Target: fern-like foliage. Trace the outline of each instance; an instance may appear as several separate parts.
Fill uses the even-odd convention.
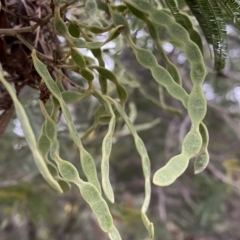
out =
[[[212,38],[210,32],[209,27],[206,20],[205,16],[202,14],[201,9],[197,1],[195,0],[185,0],[186,3],[193,14],[197,20],[203,32],[206,39],[209,44],[212,44]]]
[[[210,33],[212,37],[212,43],[214,51],[215,61],[215,68],[216,70],[220,70],[224,68],[225,64],[227,47],[227,42],[226,25],[221,9],[218,4],[216,0],[197,0],[202,11],[202,13],[206,18],[207,23],[209,27]]]
[[[167,0],[165,1],[168,6],[168,7],[170,10],[176,21],[185,28],[187,29],[187,27],[185,23],[185,21],[182,16],[180,12],[177,4],[175,0]]]
[[[228,14],[232,20],[237,26],[239,29],[240,27],[240,2],[235,0],[217,0],[219,3],[225,10]]]
[[[208,43],[212,44],[214,53],[214,65],[216,70],[220,70],[224,68],[225,64],[227,47],[227,42],[226,25],[225,20],[223,16],[222,11],[216,0],[185,0],[194,15],[198,21],[201,28],[208,42]]]

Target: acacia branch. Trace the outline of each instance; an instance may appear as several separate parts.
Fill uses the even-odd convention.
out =
[[[32,26],[25,27],[13,29],[14,28],[8,28],[0,29],[0,35],[7,36],[14,36],[21,33],[34,32],[39,26],[43,25],[47,22],[53,17],[53,13],[50,13],[40,21],[34,25]],[[61,11],[65,10],[66,8],[76,2],[76,0],[72,0],[67,3],[66,3],[61,7]]]

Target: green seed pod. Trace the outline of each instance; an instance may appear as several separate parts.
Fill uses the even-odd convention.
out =
[[[78,172],[76,168],[70,163],[66,161],[58,159],[57,163],[59,171],[63,178],[70,182],[76,182],[79,178]]]
[[[80,191],[82,196],[84,199],[90,206],[92,210],[95,214],[98,220],[99,224],[103,231],[108,232],[113,228],[113,220],[106,203],[101,197],[99,192],[92,184],[88,183],[84,183],[82,187],[80,187]]]
[[[15,107],[17,116],[21,124],[25,138],[32,153],[36,164],[39,170],[46,181],[55,189],[59,192],[63,192],[61,188],[57,182],[50,173],[44,160],[38,148],[36,139],[30,124],[29,120],[25,111],[22,105],[19,101],[15,90],[6,80],[3,75],[3,71],[0,64],[0,80],[8,92],[12,99]]]
[[[189,162],[189,158],[183,154],[179,154],[170,159],[167,164],[163,167],[156,171],[153,177],[153,182],[155,185],[162,186],[167,186],[173,183],[178,177],[182,175],[182,174],[187,168]]]
[[[55,178],[61,187],[64,193],[65,192],[66,192],[70,190],[71,189],[71,185],[66,181],[63,179],[59,177],[57,177]]]
[[[202,139],[199,133],[197,133],[190,131],[185,137],[183,141],[182,148],[182,154],[190,159],[191,158],[197,154],[200,150],[202,145]]]
[[[139,63],[143,66],[150,69],[155,66],[157,65],[157,63],[156,59],[153,54],[149,51],[141,48],[137,48],[139,49],[135,50],[136,57]]]
[[[209,156],[207,148],[208,148],[209,138],[207,127],[206,128],[205,124],[201,123],[199,127],[199,131],[201,135],[202,139],[202,148],[200,153],[195,160],[194,165],[194,173],[197,174],[203,171],[206,167],[209,161]]]

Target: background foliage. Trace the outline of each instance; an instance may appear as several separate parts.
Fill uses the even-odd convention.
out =
[[[162,188],[153,185],[148,217],[155,223],[155,239],[215,240],[228,239],[235,240],[240,239],[240,206],[239,195],[240,185],[239,112],[240,90],[239,83],[240,69],[239,34],[238,25],[239,7],[236,1],[228,1],[229,6],[237,7],[233,19],[221,5],[223,1],[217,1],[222,17],[222,30],[216,33],[214,25],[200,28],[186,1],[178,1],[179,9],[190,16],[195,28],[201,35],[204,60],[207,67],[207,75],[203,88],[208,105],[207,115],[204,121],[208,128],[210,137],[209,149],[210,162],[206,170],[198,175],[194,175],[192,162],[185,173],[172,185]],[[91,211],[79,194],[79,190],[73,186],[71,190],[63,194],[59,194],[49,187],[37,170],[15,114],[13,114],[6,130],[0,140],[1,151],[0,156],[0,239],[90,239],[108,239],[106,234],[101,231]],[[129,96],[126,106],[126,112],[131,116],[135,126],[139,126],[139,134],[146,145],[151,161],[152,174],[173,156],[179,153],[181,141],[190,127],[190,121],[180,103],[161,90],[148,71],[140,66],[131,50],[121,36],[103,47],[103,55],[106,66],[116,74],[119,80],[127,89]],[[110,177],[114,190],[116,202],[109,207],[123,239],[149,239],[141,220],[140,212],[144,191],[144,183],[140,159],[134,147],[133,139],[125,128],[123,122],[119,121],[115,132],[113,149],[110,160]],[[44,119],[38,105],[39,91],[38,87],[40,79],[32,67],[29,56],[30,52],[21,40],[21,36],[34,46],[34,40],[38,39],[36,47],[47,55],[61,54],[61,48],[65,53],[68,45],[54,36],[51,21],[41,27],[38,38],[33,34],[23,33],[20,37],[6,36],[1,38],[1,50],[5,47],[12,53],[4,58],[1,52],[1,62],[6,71],[11,73],[9,81],[14,83],[19,93],[19,97],[28,115],[35,134],[39,136]],[[22,16],[36,16],[39,12],[44,16],[51,12],[50,1],[14,1],[2,1],[1,20],[6,14],[9,26],[2,21],[0,28],[29,26],[32,22]],[[77,104],[69,105],[77,130],[82,135],[93,122],[93,115],[97,107],[97,101],[89,96]],[[99,19],[111,22],[105,3],[99,0],[95,20],[93,8],[87,5],[83,8],[84,1],[69,6],[66,17],[78,16],[78,20],[91,25]],[[166,32],[160,31],[163,47],[168,56],[180,71],[184,86],[188,91],[191,87],[189,79],[189,65],[183,53],[167,41],[168,37]],[[58,125],[58,134],[61,145],[61,156],[73,163],[82,175],[79,163],[77,150],[70,137],[64,119],[60,117]],[[107,129],[106,125],[99,125],[82,143],[92,155],[99,171],[101,158],[101,145]],[[157,52],[143,22],[129,14],[127,17],[130,23],[134,40],[139,46],[150,49],[158,57]],[[0,105],[3,113],[11,110],[3,87],[1,86]],[[86,88],[82,77],[74,72],[64,72],[74,82]],[[165,108],[160,99],[164,93],[165,104],[182,110],[182,114],[175,114]],[[149,1],[153,4],[159,4],[167,10],[171,1]],[[219,55],[217,47],[226,42],[223,34],[227,35],[228,48],[224,45]],[[190,2],[197,4],[208,4],[216,1],[195,1]],[[89,50],[84,52],[91,62],[93,58]],[[115,95],[113,86],[109,85],[109,94]],[[210,41],[205,34],[210,32],[214,33],[209,38],[217,36]],[[78,33],[73,26],[73,35]],[[158,58],[159,62],[164,65],[162,59]],[[100,41],[105,36],[99,35]],[[95,86],[99,86],[95,80]],[[224,69],[220,69],[225,64]]]

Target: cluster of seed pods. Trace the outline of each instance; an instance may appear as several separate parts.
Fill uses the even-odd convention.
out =
[[[115,226],[108,206],[102,195],[102,191],[110,202],[114,203],[114,192],[109,179],[109,161],[111,153],[116,122],[117,118],[122,118],[133,137],[136,148],[140,156],[145,180],[145,196],[141,210],[143,222],[152,239],[154,235],[154,225],[148,218],[146,214],[150,202],[151,190],[151,163],[145,145],[139,136],[133,124],[124,109],[128,97],[126,89],[118,80],[114,73],[105,68],[101,47],[121,34],[132,49],[138,62],[145,68],[151,71],[152,77],[160,86],[165,88],[170,95],[181,102],[187,111],[191,122],[191,128],[184,138],[182,144],[181,153],[171,158],[165,166],[156,171],[153,177],[153,183],[159,186],[166,186],[174,182],[186,169],[191,158],[196,157],[194,166],[196,174],[203,171],[209,161],[208,148],[208,131],[203,122],[206,112],[206,101],[202,90],[202,86],[206,73],[201,51],[201,45],[198,34],[194,29],[187,15],[181,15],[187,25],[186,29],[174,20],[167,11],[157,9],[148,2],[143,0],[123,0],[125,5],[114,6],[107,0],[107,4],[113,23],[104,27],[79,23],[70,23],[86,29],[92,33],[96,34],[108,32],[108,36],[104,42],[94,42],[87,35],[83,35],[84,39],[71,35],[69,26],[64,22],[61,16],[61,0],[54,0],[54,27],[57,34],[65,38],[70,47],[70,51],[65,58],[71,57],[75,69],[88,83],[88,89],[83,93],[76,91],[65,91],[58,80],[54,80],[47,67],[39,58],[36,50],[32,51],[32,60],[36,70],[52,95],[52,114],[48,113],[43,102],[39,101],[40,106],[45,119],[38,142],[36,140],[26,114],[11,85],[4,79],[2,69],[0,69],[0,79],[12,98],[27,141],[40,172],[49,184],[59,192],[67,191],[70,187],[70,183],[77,185],[82,196],[91,208],[97,219],[102,230],[108,233],[110,240],[120,240],[121,236]],[[71,138],[79,151],[81,167],[88,181],[81,180],[76,168],[69,162],[61,158],[59,154],[60,146],[57,135],[56,114],[60,107],[67,124]],[[80,137],[74,125],[71,114],[66,104],[78,102],[90,94],[98,100],[100,105],[94,116],[94,124]],[[177,68],[169,59],[163,50],[158,31],[159,27],[164,28],[170,37],[170,41],[184,53],[190,65],[190,75],[192,83],[192,88],[189,94],[183,88],[180,74]],[[126,11],[145,22],[149,33],[165,63],[166,69],[159,65],[156,58],[149,50],[138,47],[132,40],[130,27],[125,16]],[[95,129],[98,124],[108,124],[108,129],[102,143],[101,184],[98,178],[94,159],[84,147],[81,140],[85,138]],[[84,55],[80,54],[79,48],[86,48],[91,50],[99,65],[88,65]],[[96,19],[97,5],[95,0],[87,0],[85,4],[86,10],[92,17]],[[116,88],[119,101],[108,96],[108,81],[112,82]],[[92,83],[97,73],[101,92],[94,88]],[[49,155],[55,164],[48,159]]]

